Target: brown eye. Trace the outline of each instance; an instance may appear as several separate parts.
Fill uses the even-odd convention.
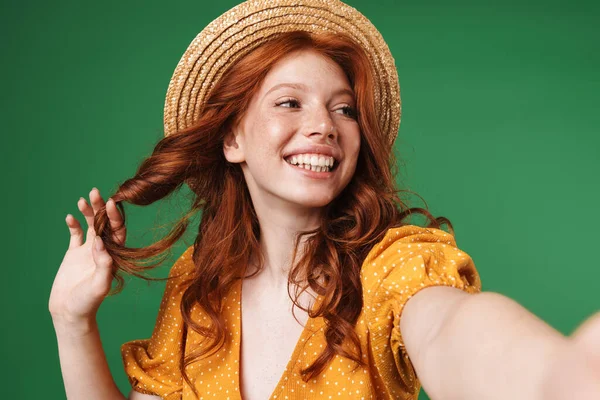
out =
[[[346,116],[355,119],[357,118],[357,113],[355,109],[349,106],[345,106],[341,108],[338,110],[343,110]]]
[[[289,104],[289,106],[283,106],[289,108],[294,108],[299,107],[300,103],[297,100],[293,99],[286,99],[286,100],[275,104],[278,106],[281,106],[285,104]]]

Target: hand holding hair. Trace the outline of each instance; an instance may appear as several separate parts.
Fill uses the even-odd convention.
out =
[[[122,217],[114,201],[110,198],[106,204],[95,187],[90,193],[91,206],[81,197],[77,204],[87,223],[88,227],[84,243],[84,233],[78,220],[70,214],[66,216],[66,222],[70,232],[70,239],[69,246],[54,280],[49,301],[49,309],[54,322],[69,326],[85,328],[90,321],[94,320],[98,309],[110,289],[113,278],[112,274],[113,260],[106,250],[100,237],[96,235],[94,227],[94,216],[105,206],[114,236],[114,240],[121,245],[125,242],[126,232]]]

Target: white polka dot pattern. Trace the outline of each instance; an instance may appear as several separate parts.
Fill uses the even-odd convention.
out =
[[[480,277],[470,256],[456,247],[456,242],[452,235],[442,230],[409,225],[389,230],[383,240],[371,250],[364,262],[361,271],[361,279],[363,283],[364,311],[370,333],[370,342],[376,374],[381,377],[385,393],[382,398],[399,399],[410,399],[418,397],[419,382],[405,350],[400,329],[400,319],[402,311],[408,299],[424,288],[439,285],[456,287],[469,293],[475,293],[481,291]]]
[[[121,353],[125,369],[133,389],[141,393],[158,395],[167,400],[182,399],[182,385],[183,379],[179,371],[181,356],[180,345],[183,339],[183,320],[179,307],[183,292],[180,285],[187,276],[186,272],[193,266],[191,258],[194,246],[190,246],[174,264],[170,271],[168,280],[158,313],[157,320],[151,338],[142,340],[134,340],[121,345]]]
[[[453,286],[473,294],[481,290],[481,283],[475,266],[469,255],[458,249],[453,236],[442,230],[409,225],[388,230],[384,238],[372,248],[362,265],[361,280],[363,287],[363,309],[356,326],[367,367],[354,369],[354,363],[337,355],[317,378],[305,383],[300,379],[300,369],[309,366],[326,346],[324,335],[325,321],[321,318],[310,319],[270,400],[293,399],[392,399],[417,400],[420,384],[403,345],[399,324],[401,313],[407,300],[423,288],[438,285]],[[195,399],[191,389],[182,378],[178,370],[182,320],[179,311],[180,291],[176,281],[168,281],[154,331],[150,339],[132,341],[124,344],[121,349],[126,372],[134,389],[143,393],[157,395],[166,400],[190,400]],[[224,346],[216,353],[191,365],[187,369],[202,399],[223,399],[240,400],[239,383],[240,298],[239,285],[235,285],[224,301],[225,319],[228,332]],[[175,264],[170,275],[177,274],[193,268],[191,256],[194,247],[189,247]],[[202,337],[188,328],[186,353],[200,344]],[[196,307],[192,317],[200,322],[207,317]]]

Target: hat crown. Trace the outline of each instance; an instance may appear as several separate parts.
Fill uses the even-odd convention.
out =
[[[369,58],[373,75],[373,94],[380,127],[390,146],[394,143],[400,124],[401,114],[400,88],[394,59],[381,34],[369,20],[356,9],[338,0],[249,0],[235,6],[218,17],[205,27],[192,41],[178,63],[169,84],[164,109],[164,128],[166,136],[191,126],[197,121],[211,90],[227,69],[239,59],[270,38],[281,33],[294,31],[343,33],[361,46]]]

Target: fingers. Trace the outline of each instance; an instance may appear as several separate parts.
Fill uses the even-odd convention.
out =
[[[94,215],[103,207],[105,206],[105,203],[98,189],[97,188],[93,188],[90,193],[90,200],[93,210]]]
[[[86,241],[93,241],[97,234],[94,228],[94,218],[96,214],[102,207],[106,207],[106,211],[111,227],[111,229],[114,233],[114,240],[120,244],[125,243],[126,231],[122,216],[117,207],[115,202],[111,198],[106,204],[104,201],[98,189],[94,188],[89,192],[90,200],[89,204],[82,196],[78,202],[78,208],[84,216],[88,227],[86,238]]]
[[[113,260],[105,249],[102,240],[99,236],[96,236],[92,248],[93,255],[96,266],[92,280],[92,286],[95,293],[105,296],[110,289],[113,277],[112,276],[112,272]]]
[[[112,198],[109,198],[106,204],[106,210],[108,218],[110,223],[111,229],[114,233],[114,240],[121,245],[124,244],[126,235],[126,229],[123,223],[122,216],[116,205],[116,204]]]
[[[92,213],[93,211],[91,222],[92,220],[92,231],[87,233],[91,233],[95,238],[96,234],[95,230],[93,226],[94,217],[98,212],[101,208],[105,206],[105,202],[102,198],[98,189],[94,187],[90,192],[89,197],[90,197],[90,201],[92,208]]]
[[[70,249],[81,246],[83,243],[83,231],[80,224],[78,220],[70,214],[68,214],[65,220],[69,229],[70,233],[70,238],[69,245],[68,249]]]
[[[78,207],[84,216],[86,220],[88,227],[86,238],[86,242],[87,240],[93,241],[96,234],[94,227],[94,217],[97,212],[105,205],[103,200],[97,188],[93,188],[90,192],[89,196],[90,198],[90,204],[82,197],[78,203]]]
[[[88,228],[87,230],[86,241],[91,240],[95,237],[95,232],[93,223],[94,219],[94,214],[92,208],[82,196],[77,203],[78,208],[83,215],[86,221]]]

